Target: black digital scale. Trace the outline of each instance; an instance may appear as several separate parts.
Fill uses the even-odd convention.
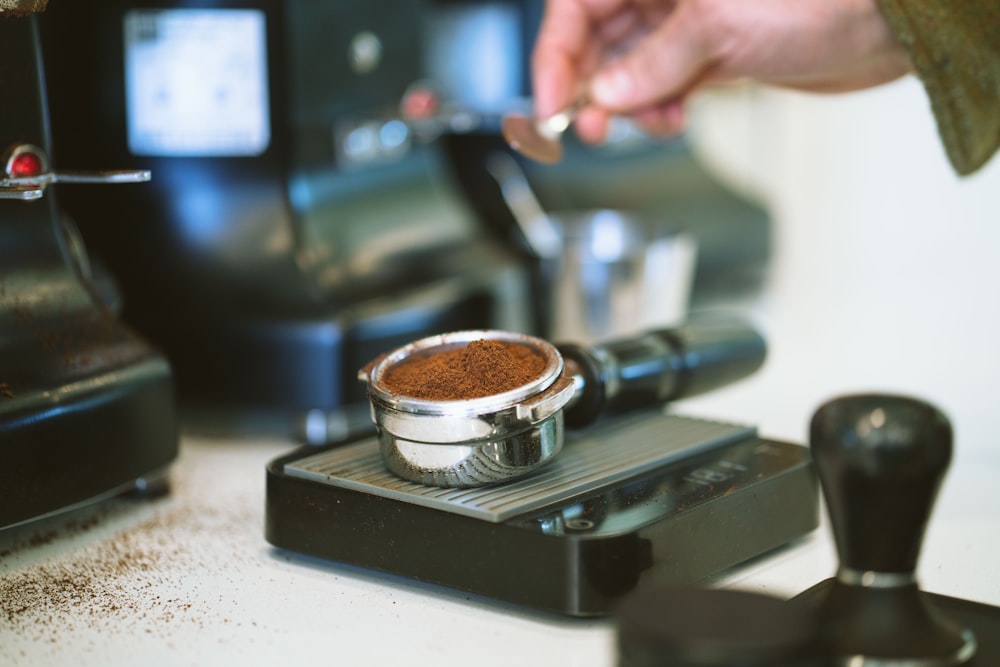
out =
[[[532,608],[574,616],[598,616],[610,613],[617,600],[645,581],[685,584],[700,581],[803,536],[818,525],[818,485],[806,447],[760,438],[754,428],[652,411],[607,418],[586,429],[567,432],[565,447],[552,462],[526,478],[482,488],[448,489],[407,482],[386,471],[374,436],[324,448],[304,447],[272,461],[267,468],[266,539],[279,548],[427,582]]]

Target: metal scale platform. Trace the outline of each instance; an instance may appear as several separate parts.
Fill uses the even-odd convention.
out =
[[[699,581],[783,545],[813,530],[818,525],[818,487],[806,447],[759,438],[754,428],[649,411],[604,420],[587,429],[567,433],[565,448],[554,461],[527,478],[484,488],[444,489],[402,481],[384,469],[374,437],[325,448],[303,448],[270,462],[267,471],[266,539],[279,548],[432,583],[535,609],[575,616],[607,615],[619,599],[644,581],[684,584]]]

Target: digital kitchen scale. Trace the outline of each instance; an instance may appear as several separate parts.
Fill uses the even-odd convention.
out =
[[[479,488],[447,489],[407,482],[386,471],[374,436],[324,448],[304,447],[272,461],[267,468],[266,539],[276,547],[435,584],[535,609],[582,617],[607,615],[619,599],[644,581],[684,584],[699,581],[779,547],[813,530],[818,524],[818,485],[806,447],[760,438],[752,427],[716,422],[653,410],[604,419],[589,428],[567,432],[565,447],[552,462],[524,479]]]

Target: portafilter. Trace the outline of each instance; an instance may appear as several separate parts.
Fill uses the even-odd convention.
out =
[[[555,345],[540,338],[519,333],[494,330],[459,331],[420,339],[379,357],[359,371],[359,378],[365,382],[383,462],[390,471],[408,481],[440,487],[477,487],[520,478],[552,460],[563,446],[565,427],[583,428],[605,414],[658,406],[708,391],[748,376],[763,364],[767,346],[759,333],[745,321],[717,321],[693,321],[675,328],[653,330],[589,347],[570,343]],[[526,384],[492,395],[459,400],[435,400],[405,395],[385,382],[387,374],[399,364],[465,346],[479,339],[526,346],[544,361],[542,372]]]

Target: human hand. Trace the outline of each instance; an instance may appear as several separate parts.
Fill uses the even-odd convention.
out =
[[[587,142],[603,141],[612,115],[628,115],[653,135],[672,135],[684,128],[684,99],[698,87],[715,82],[747,78],[768,84],[818,92],[844,92],[884,84],[910,71],[910,61],[873,0],[548,0],[532,62],[536,115],[547,118],[582,96],[589,102],[576,116],[576,131]]]

